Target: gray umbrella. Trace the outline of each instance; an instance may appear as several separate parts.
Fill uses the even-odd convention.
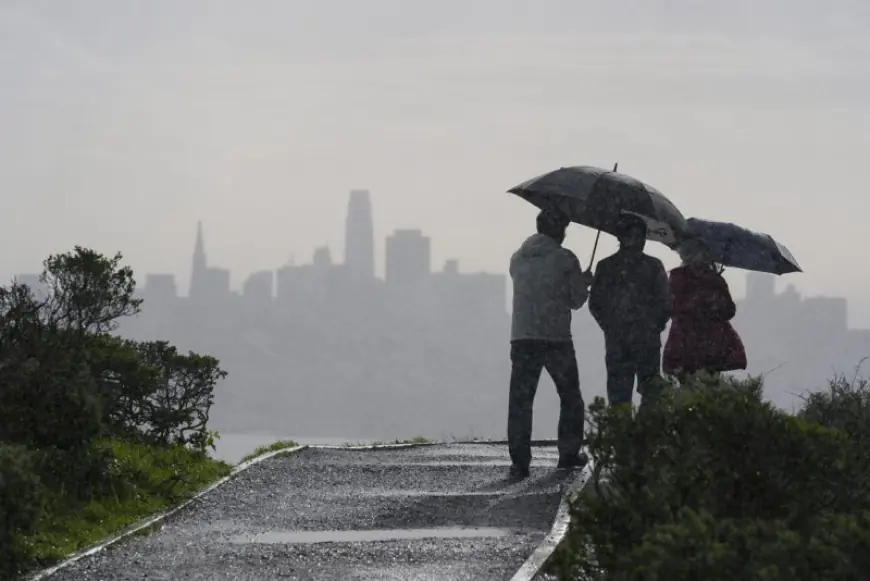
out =
[[[724,266],[779,275],[803,271],[789,250],[767,234],[752,231],[732,223],[712,221],[695,218],[691,218],[687,220],[688,228],[688,235],[703,242],[711,254],[712,260]]]
[[[658,190],[616,170],[610,171],[590,166],[574,166],[561,168],[534,178],[512,188],[508,192],[517,195],[541,209],[550,208],[560,209],[574,222],[615,235],[619,221],[626,213],[641,217],[648,224],[648,238],[665,244],[673,248],[686,228],[686,220],[680,211]]]
[[[642,219],[647,223],[648,238],[674,248],[687,230],[686,220],[674,204],[656,189],[630,176],[617,172],[618,162],[611,171],[591,166],[564,167],[529,180],[508,190],[541,209],[554,208],[563,211],[572,221],[598,230],[598,237],[602,230],[616,236],[619,222],[626,215],[633,215]],[[591,269],[599,240],[597,236],[589,265]]]

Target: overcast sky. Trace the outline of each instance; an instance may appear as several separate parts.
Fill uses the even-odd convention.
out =
[[[855,325],[870,326],[870,193],[867,189],[870,141],[870,7],[859,0],[614,1],[544,0],[148,0],[0,0],[0,240],[4,249],[0,275],[36,271],[44,256],[81,244],[109,253],[120,249],[137,272],[175,272],[185,293],[196,221],[203,220],[210,262],[232,269],[235,288],[252,271],[282,266],[292,254],[307,261],[314,247],[328,242],[336,259],[342,259],[344,217],[349,189],[368,188],[373,194],[379,270],[384,237],[397,227],[420,227],[433,238],[433,266],[458,256],[463,270],[505,271],[509,256],[534,227],[534,209],[504,191],[525,179],[563,165],[612,165],[663,190],[688,216],[727,220],[771,233],[790,248],[807,273],[782,277],[806,294],[848,295]],[[595,233],[574,225],[566,243],[587,263]],[[651,244],[650,251],[675,267],[676,256]],[[736,294],[743,293],[743,276],[735,272],[729,278]],[[599,257],[616,248],[606,235]]]

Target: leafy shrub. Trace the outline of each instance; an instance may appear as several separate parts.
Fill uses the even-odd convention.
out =
[[[22,564],[46,563],[189,495],[227,470],[226,465],[208,458],[204,452],[217,435],[206,429],[216,383],[226,375],[215,358],[192,353],[182,354],[166,342],[134,342],[111,335],[120,317],[137,314],[142,300],[134,298],[135,282],[131,268],[120,265],[120,253],[111,258],[77,246],[73,252],[47,258],[41,280],[44,292],[37,298],[29,287],[13,283],[0,289],[0,443],[0,458],[0,578],[6,578]]]
[[[185,355],[178,353],[177,349],[164,341],[140,343],[138,349],[146,364],[157,370],[157,379],[154,390],[143,403],[147,408],[148,438],[162,444],[189,445],[200,451],[213,444],[207,425],[210,409],[214,401],[214,389],[217,382],[228,374],[220,369],[218,359],[192,353]]]
[[[624,573],[615,575],[611,579],[666,579],[670,580],[697,579],[755,579],[768,581],[865,579],[870,567],[870,512],[863,511],[853,515],[834,515],[826,513],[812,519],[807,528],[818,534],[808,535],[792,528],[780,520],[716,518],[706,511],[701,513],[682,508],[678,522],[656,526],[647,533],[639,547],[628,555],[624,563]]]
[[[93,438],[107,436],[136,439],[162,444],[177,443],[203,449],[213,444],[214,435],[206,429],[216,383],[227,375],[215,358],[191,353],[183,355],[165,341],[138,343],[107,334],[116,327],[118,317],[133,315],[139,312],[141,300],[132,298],[136,283],[129,267],[120,265],[120,254],[110,259],[93,251],[76,247],[74,252],[48,257],[41,279],[46,289],[45,299],[37,299],[28,287],[15,284],[0,288],[0,440],[63,449],[86,447]]]
[[[139,314],[142,300],[134,297],[135,279],[131,268],[120,264],[122,257],[118,252],[114,257],[108,258],[93,250],[76,246],[72,252],[49,256],[44,262],[44,270],[39,279],[45,287],[48,296],[44,304],[48,308],[40,309],[41,319],[45,326],[65,328],[82,334],[87,332],[100,333],[111,331],[117,328],[119,318]]]
[[[121,255],[109,259],[91,250],[75,247],[74,252],[50,256],[44,263],[44,270],[40,278],[45,288],[45,297],[37,299],[27,286],[15,284],[0,289],[0,440],[42,447],[77,448],[100,436],[104,428],[101,420],[100,401],[95,379],[99,372],[88,364],[88,335],[115,329],[119,317],[137,314],[141,300],[133,298],[135,280],[129,267],[120,266]]]
[[[82,350],[79,344],[63,330],[42,327],[38,322],[20,312],[28,305],[14,304],[22,296],[19,288],[8,289],[0,288],[0,441],[37,446],[76,447],[100,435],[101,429],[99,404],[90,370],[82,356]]]
[[[870,561],[856,553],[856,539],[867,539],[870,504],[868,449],[845,431],[809,421],[810,413],[794,418],[762,401],[760,381],[711,380],[706,378],[663,393],[658,402],[637,415],[628,405],[608,408],[599,397],[590,408],[590,428],[587,441],[598,472],[606,476],[606,487],[597,479],[590,493],[581,495],[573,502],[571,532],[557,553],[553,566],[563,579],[644,580],[736,579],[847,579],[870,578]],[[817,576],[831,563],[838,563],[834,577]]]
[[[26,561],[27,553],[20,540],[19,533],[31,533],[36,529],[43,511],[43,490],[31,453],[22,446],[0,444],[0,578],[4,579],[12,577]]]
[[[804,403],[797,416],[828,427],[843,430],[864,449],[870,449],[870,382],[856,373],[850,380],[845,374],[839,374],[830,381],[826,391],[813,392],[804,398]]]

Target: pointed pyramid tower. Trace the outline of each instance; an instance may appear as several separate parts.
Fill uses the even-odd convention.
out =
[[[194,298],[202,296],[206,282],[207,258],[205,251],[202,222],[198,220],[195,244],[192,260],[192,264],[190,284],[188,296]]]

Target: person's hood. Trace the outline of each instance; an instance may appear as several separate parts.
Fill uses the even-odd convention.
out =
[[[518,251],[518,256],[524,259],[542,257],[549,255],[563,248],[556,240],[544,234],[537,233],[527,238]]]

